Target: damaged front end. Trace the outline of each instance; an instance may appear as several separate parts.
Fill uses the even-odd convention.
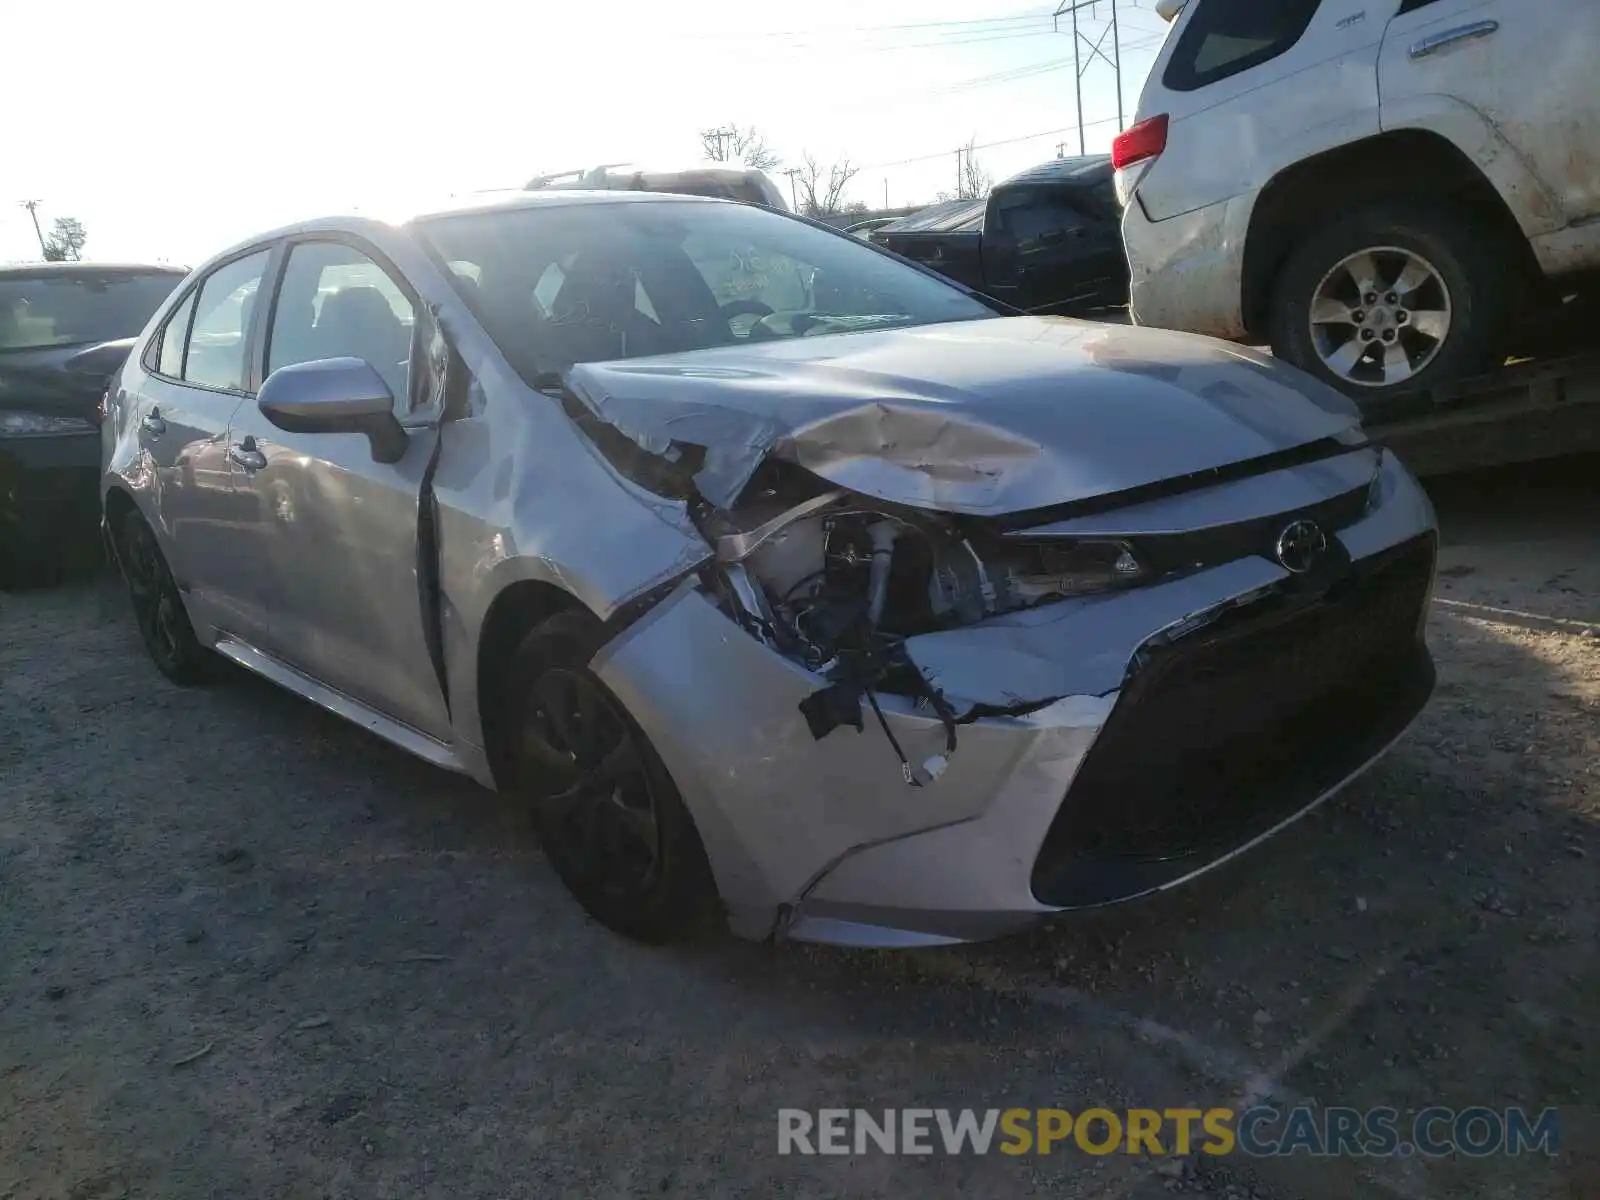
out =
[[[1127,541],[1112,538],[1023,540],[1011,536],[996,522],[897,506],[828,486],[805,471],[782,462],[768,462],[746,490],[746,497],[732,512],[702,505],[697,522],[717,552],[703,578],[722,611],[753,636],[828,682],[799,706],[813,737],[821,739],[842,725],[863,729],[863,705],[871,709],[899,759],[904,782],[919,787],[942,774],[957,743],[957,727],[983,716],[1018,715],[1044,707],[1059,697],[1012,694],[1000,684],[982,696],[947,696],[925,676],[907,642],[1046,603],[1137,586],[1149,576]],[[914,764],[896,740],[878,702],[884,693],[905,697],[938,717],[946,729],[944,752]]]
[[[1433,559],[1431,508],[1406,471],[1349,425],[1272,410],[1239,422],[1235,447],[1162,445],[1155,468],[1131,449],[1095,454],[1093,413],[1065,411],[1062,435],[997,441],[995,412],[965,413],[867,400],[845,413],[772,421],[778,400],[739,411],[696,400],[622,403],[581,374],[562,400],[609,462],[634,485],[671,501],[705,542],[708,555],[601,650],[594,667],[654,743],[692,810],[736,932],[879,945],[927,944],[991,936],[1061,909],[1110,902],[1178,883],[1276,830],[1348,780],[1410,724],[1432,684],[1419,630]],[[1291,524],[1315,525],[1322,544],[1314,569],[1289,569],[1273,549]],[[639,366],[629,383],[678,386],[685,374]],[[881,446],[886,429],[933,431],[937,437]]]

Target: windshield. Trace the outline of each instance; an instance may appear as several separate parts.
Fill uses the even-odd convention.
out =
[[[729,204],[665,201],[540,207],[435,217],[418,223],[421,231],[455,273],[458,285],[513,366],[527,379],[577,363],[613,360],[781,339],[994,317],[997,311],[935,277],[923,273],[852,239],[761,208]]]
[[[76,270],[55,275],[0,279],[0,352],[102,342],[135,336],[183,277],[179,274],[163,273],[138,275],[122,272],[101,274]]]

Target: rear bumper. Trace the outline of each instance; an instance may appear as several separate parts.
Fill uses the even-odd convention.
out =
[[[1150,220],[1136,192],[1124,211],[1123,236],[1130,267],[1129,301],[1136,324],[1198,333],[1236,340],[1246,335],[1242,301],[1245,246],[1256,194],[1250,193],[1160,221]]]

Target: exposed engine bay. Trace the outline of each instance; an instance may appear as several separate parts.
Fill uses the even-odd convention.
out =
[[[1005,537],[987,522],[896,506],[838,489],[819,490],[817,481],[792,469],[757,478],[733,512],[705,507],[696,521],[718,551],[705,580],[726,613],[759,639],[830,682],[802,707],[814,736],[822,738],[844,723],[862,729],[861,699],[877,711],[876,692],[904,695],[930,706],[946,723],[949,751],[955,748],[955,725],[1002,710],[975,709],[958,715],[928,683],[903,647],[907,638],[970,625],[994,616],[1070,597],[1146,583],[1146,572],[1128,543],[1114,540],[1024,539]],[[942,764],[912,768],[901,755],[908,783],[921,783]]]

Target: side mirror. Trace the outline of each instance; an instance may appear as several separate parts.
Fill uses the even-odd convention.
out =
[[[386,383],[372,366],[360,358],[343,357],[292,364],[271,372],[258,393],[258,410],[275,426],[288,432],[305,433],[355,432],[367,436],[373,460],[388,464],[402,459],[410,440],[393,412],[394,396]]]

